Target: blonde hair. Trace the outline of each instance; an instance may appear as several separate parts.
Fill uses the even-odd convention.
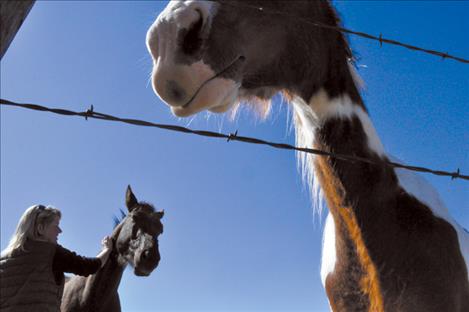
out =
[[[38,229],[40,225],[44,226],[50,224],[57,217],[61,218],[61,212],[54,207],[41,205],[33,205],[24,212],[19,221],[14,234],[11,238],[8,245],[1,253],[1,257],[9,256],[15,250],[19,249],[24,251],[24,246],[27,240],[37,240],[41,239]]]

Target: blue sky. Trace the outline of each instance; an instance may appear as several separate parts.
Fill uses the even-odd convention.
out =
[[[161,264],[148,279],[135,277],[130,269],[125,272],[119,291],[124,311],[327,311],[328,305],[319,277],[323,220],[312,212],[310,199],[297,171],[295,153],[264,147],[102,121],[56,115],[1,106],[1,249],[5,247],[23,211],[34,203],[52,204],[63,211],[61,244],[84,255],[93,256],[99,251],[101,238],[112,231],[112,216],[124,207],[125,187],[130,184],[138,198],[154,203],[157,208],[165,210],[165,231],[160,240]],[[277,101],[270,117],[264,121],[245,111],[233,122],[226,116],[203,113],[192,119],[175,118],[153,93],[149,81],[151,62],[144,43],[146,30],[167,3],[144,1],[93,2],[37,1],[1,62],[1,98],[84,112],[92,103],[96,111],[115,115],[227,133],[238,130],[239,134],[273,141],[294,143],[288,105]],[[359,72],[366,84],[363,95],[375,126],[388,152],[411,164],[452,171],[459,167],[464,174],[469,174],[469,65],[424,54],[353,37],[349,39],[358,58]],[[469,58],[469,42],[465,38],[469,29],[469,2],[419,2],[350,2],[334,1],[346,27]],[[469,229],[469,183],[461,180],[424,175],[438,190],[455,219]]]

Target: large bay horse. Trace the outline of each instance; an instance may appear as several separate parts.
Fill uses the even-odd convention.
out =
[[[147,45],[153,60],[152,85],[158,96],[169,105],[175,116],[189,116],[205,110],[222,113],[246,101],[268,110],[268,102],[277,92],[283,92],[293,107],[297,146],[322,149],[328,151],[367,158],[380,165],[361,162],[353,163],[330,157],[316,157],[302,152],[299,156],[312,190],[322,189],[330,213],[326,222],[321,273],[332,311],[426,311],[469,311],[469,284],[468,279],[469,235],[451,218],[439,199],[426,185],[407,173],[386,165],[388,157],[370,119],[356,83],[350,61],[352,54],[343,33],[331,28],[340,26],[336,12],[328,1],[219,1],[171,1],[147,32]]]
[[[61,307],[62,312],[121,312],[118,289],[125,267],[129,264],[133,266],[135,275],[140,276],[148,276],[158,266],[160,259],[158,244],[158,237],[163,231],[163,226],[161,222],[164,212],[155,211],[154,207],[146,202],[138,202],[129,185],[126,194],[126,205],[129,212],[115,228],[112,234],[113,250],[104,266],[95,274],[87,277],[75,276],[66,282]]]

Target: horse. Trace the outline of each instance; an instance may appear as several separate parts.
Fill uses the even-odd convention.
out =
[[[133,267],[135,276],[149,276],[158,265],[160,261],[158,238],[163,232],[163,227],[161,220],[165,211],[156,211],[153,205],[145,202],[138,202],[129,185],[126,192],[126,206],[129,214],[123,216],[122,221],[116,220],[116,225],[111,236],[113,244],[113,249],[106,264],[95,274],[86,277],[74,276],[66,281],[61,306],[61,312],[120,312],[121,308],[118,289],[125,267],[129,264]]]
[[[325,228],[321,276],[332,311],[469,311],[469,235],[449,214],[437,195],[424,183],[413,183],[419,180],[388,165],[389,158],[374,127],[359,90],[359,80],[353,68],[353,55],[345,36],[338,30],[341,26],[337,13],[329,1],[218,1],[170,1],[148,30],[146,40],[148,50],[153,60],[152,85],[156,95],[167,104],[175,116],[186,117],[207,110],[216,113],[234,111],[244,103],[249,103],[262,113],[268,114],[270,101],[276,93],[282,93],[292,106],[297,146],[318,149],[341,155],[354,155],[371,161],[354,163],[335,157],[316,157],[311,154],[298,153],[300,164],[315,201],[325,198],[329,211]]]

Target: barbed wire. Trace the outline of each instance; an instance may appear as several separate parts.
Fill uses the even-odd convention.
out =
[[[323,156],[328,156],[337,159],[350,162],[362,162],[375,165],[382,165],[382,162],[376,162],[370,159],[362,157],[335,153],[325,151],[311,148],[297,147],[289,144],[272,142],[250,137],[239,136],[237,132],[229,134],[218,133],[210,131],[200,130],[195,130],[176,125],[162,124],[141,120],[126,118],[122,118],[94,111],[93,105],[87,110],[83,112],[77,112],[64,109],[47,107],[36,104],[18,103],[3,99],[0,99],[0,105],[19,107],[39,111],[44,111],[67,116],[80,116],[86,119],[91,118],[95,119],[119,122],[140,126],[151,127],[209,137],[226,139],[227,142],[236,141],[253,144],[267,145],[274,148],[298,151]],[[466,180],[469,180],[469,175],[465,175],[461,174],[459,168],[455,172],[451,172],[439,170],[435,170],[423,167],[407,165],[389,161],[384,162],[391,167],[420,172],[429,173],[440,176],[448,176],[454,179],[458,178]]]
[[[381,33],[378,37],[364,32],[360,32],[337,26],[333,26],[329,25],[319,22],[314,22],[305,18],[296,15],[290,14],[280,11],[270,9],[266,9],[261,6],[256,6],[243,3],[244,4],[235,4],[232,2],[227,2],[223,3],[234,7],[241,7],[250,9],[258,11],[262,13],[272,14],[284,16],[293,18],[297,21],[302,22],[321,28],[329,29],[337,31],[351,34],[372,40],[378,41],[381,47],[384,43],[403,47],[414,51],[418,51],[437,56],[441,57],[443,60],[448,58],[462,63],[469,64],[469,60],[467,59],[451,55],[447,52],[443,52],[422,48],[412,45],[400,42],[399,41],[385,38],[384,39]]]

